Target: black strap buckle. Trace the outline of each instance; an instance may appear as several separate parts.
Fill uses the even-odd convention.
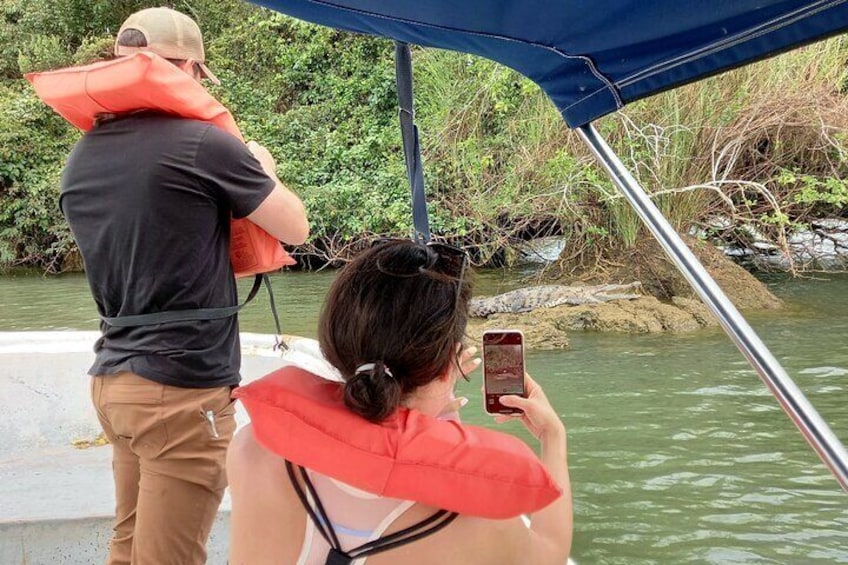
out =
[[[324,565],[351,565],[354,559],[347,554],[335,548],[331,548]]]

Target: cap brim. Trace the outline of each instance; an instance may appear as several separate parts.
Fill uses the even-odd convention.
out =
[[[210,80],[213,84],[217,85],[221,84],[220,80],[215,76],[207,66],[203,63],[198,62],[197,64],[200,68],[202,72],[204,78]]]

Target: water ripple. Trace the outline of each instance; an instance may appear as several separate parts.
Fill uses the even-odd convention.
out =
[[[840,367],[823,366],[821,367],[813,367],[800,370],[798,373],[804,375],[811,375],[822,378],[827,377],[848,375],[848,369]]]

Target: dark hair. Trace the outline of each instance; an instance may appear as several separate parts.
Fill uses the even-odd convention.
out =
[[[467,323],[471,284],[468,273],[464,277],[454,261],[442,261],[436,249],[409,240],[384,243],[363,252],[344,267],[330,288],[319,322],[319,342],[326,359],[339,370],[345,380],[344,401],[349,409],[371,421],[378,422],[392,414],[406,395],[439,377],[451,363],[457,363],[456,344],[462,341]],[[370,368],[359,371],[360,366],[374,364]]]
[[[132,47],[147,47],[148,43],[144,33],[139,30],[132,28],[127,28],[121,32],[117,39],[117,44],[121,46]],[[185,63],[185,60],[179,59],[166,59],[176,66],[180,66]]]
[[[132,28],[127,28],[121,32],[117,39],[117,44],[122,46],[135,47],[144,47],[148,46],[146,36],[139,30]]]

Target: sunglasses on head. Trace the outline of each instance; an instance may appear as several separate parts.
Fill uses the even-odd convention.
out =
[[[379,271],[392,276],[409,277],[428,272],[448,277],[456,281],[456,291],[455,308],[458,304],[468,262],[468,255],[463,249],[448,244],[437,242],[420,242],[409,239],[393,238],[395,239],[381,239],[374,242],[373,247],[387,246],[400,244],[408,246],[417,246],[424,249],[427,254],[418,261],[410,261],[388,265],[384,264],[378,258],[376,267]]]
[[[468,255],[463,249],[448,244],[436,242],[419,242],[409,239],[394,238],[388,239],[375,240],[371,247],[376,247],[396,245],[416,246],[426,251],[426,256],[422,256],[421,260],[410,260],[403,263],[395,262],[388,266],[378,259],[377,266],[380,271],[393,276],[413,276],[423,271],[429,271],[461,279],[468,262]]]

